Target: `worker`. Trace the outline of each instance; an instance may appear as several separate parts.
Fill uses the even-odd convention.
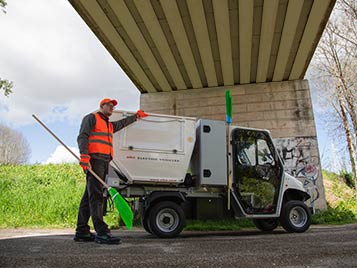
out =
[[[99,104],[100,108],[98,112],[90,113],[83,118],[77,140],[80,153],[80,165],[86,173],[86,188],[80,202],[77,221],[77,225],[74,240],[80,242],[86,242],[93,241],[103,244],[119,244],[121,241],[119,237],[112,236],[107,224],[103,221],[104,208],[105,200],[104,193],[106,189],[102,185],[90,172],[86,172],[89,167],[100,177],[104,179],[108,172],[108,167],[109,163],[113,158],[113,146],[112,139],[114,133],[135,122],[135,121],[148,115],[139,109],[136,114],[117,121],[111,122],[109,120],[117,103],[115,99],[105,98]],[[88,222],[91,215],[96,235],[92,234]]]

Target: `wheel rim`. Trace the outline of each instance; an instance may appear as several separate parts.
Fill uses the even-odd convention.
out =
[[[289,215],[290,221],[294,226],[298,227],[302,227],[307,223],[308,217],[308,216],[305,210],[301,207],[296,207],[292,208]]]
[[[156,224],[160,231],[165,232],[170,232],[174,230],[178,227],[179,223],[179,217],[176,211],[170,208],[165,208],[158,213],[156,217]]]

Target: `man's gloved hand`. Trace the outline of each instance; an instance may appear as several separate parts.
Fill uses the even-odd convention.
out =
[[[136,114],[137,119],[138,118],[142,118],[148,116],[148,114],[147,114],[143,111],[142,110],[138,110]]]
[[[84,170],[88,170],[86,169],[90,168],[90,156],[87,154],[81,154],[80,157],[80,165],[83,169]]]

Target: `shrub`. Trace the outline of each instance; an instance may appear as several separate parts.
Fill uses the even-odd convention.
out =
[[[313,215],[312,219],[312,223],[315,224],[345,224],[352,223],[357,221],[357,213],[355,213],[346,207],[344,203],[339,204],[336,208],[328,207],[328,209],[324,211],[319,211],[315,214]]]
[[[340,174],[340,175],[343,179],[346,185],[351,188],[354,189],[355,187],[355,182],[353,178],[353,174],[346,171],[342,171]]]

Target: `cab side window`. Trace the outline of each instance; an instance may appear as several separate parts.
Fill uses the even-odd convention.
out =
[[[271,214],[276,212],[279,190],[281,186],[282,169],[277,157],[274,146],[268,134],[264,131],[245,129],[236,129],[233,133],[232,138],[233,154],[235,158],[233,162],[233,178],[235,190],[243,208],[247,214]]]
[[[239,148],[237,152],[237,159],[240,164],[246,166],[255,166],[256,164],[256,146],[255,139],[249,138],[251,139],[244,140],[240,140],[238,146]]]
[[[258,165],[262,165],[266,164],[275,165],[275,161],[272,153],[266,141],[267,140],[259,139],[257,140],[258,154]]]

